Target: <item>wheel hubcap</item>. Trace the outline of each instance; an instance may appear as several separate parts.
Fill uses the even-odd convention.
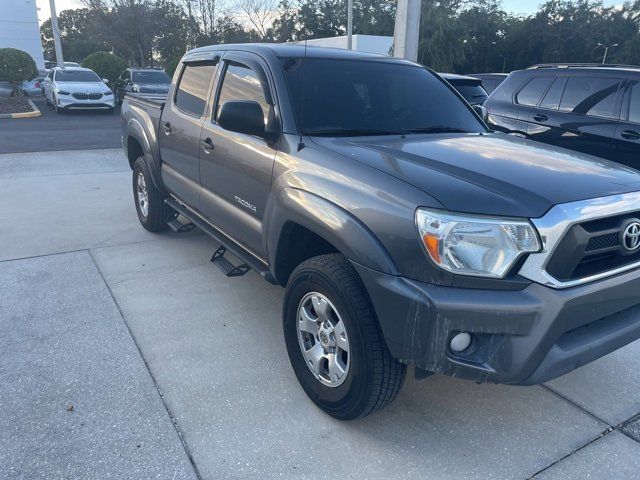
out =
[[[144,176],[142,172],[137,174],[136,188],[137,198],[140,211],[144,217],[148,216],[149,203],[148,200],[148,193],[146,183]]]
[[[330,387],[337,387],[343,383],[348,374],[350,362],[349,342],[344,324],[336,308],[325,295],[313,291],[304,296],[298,307],[297,329],[299,344],[306,364],[313,375],[323,384]]]

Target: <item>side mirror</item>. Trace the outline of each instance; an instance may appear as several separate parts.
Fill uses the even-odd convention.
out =
[[[488,113],[487,108],[481,105],[475,105],[472,107],[476,113],[480,116],[485,123],[488,121]]]
[[[102,79],[103,83],[107,84],[109,83],[109,79],[105,78]]]
[[[225,129],[231,131],[264,137],[265,135],[265,128],[264,113],[261,106],[256,101],[227,101],[221,106],[217,121],[220,126]]]

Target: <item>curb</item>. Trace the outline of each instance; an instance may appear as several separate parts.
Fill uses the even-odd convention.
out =
[[[27,99],[28,103],[29,103],[33,110],[34,111],[28,112],[14,113],[4,114],[0,114],[0,119],[5,118],[30,118],[37,117],[41,116],[41,113],[34,103],[31,99]]]

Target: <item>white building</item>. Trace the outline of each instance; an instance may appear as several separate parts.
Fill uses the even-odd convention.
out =
[[[37,12],[36,0],[0,0],[0,48],[6,48],[10,47],[22,50],[30,54],[36,63],[37,68],[41,70],[45,68]]]
[[[393,37],[387,36],[363,35],[352,35],[352,49],[356,51],[386,55],[390,55],[393,45]],[[310,46],[314,46],[347,49],[347,36],[339,36],[308,40],[307,43]],[[299,41],[298,44],[304,44],[304,41]]]

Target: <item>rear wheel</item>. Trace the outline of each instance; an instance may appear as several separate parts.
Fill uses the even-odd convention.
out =
[[[283,322],[285,341],[292,366],[301,385],[311,400],[329,415],[341,420],[351,420],[371,414],[391,403],[401,388],[406,374],[406,367],[391,356],[382,337],[373,309],[360,279],[350,263],[340,253],[313,257],[299,265],[291,276],[284,299]]]
[[[133,172],[133,195],[139,220],[143,227],[152,232],[157,232],[166,230],[168,226],[166,222],[171,211],[164,201],[166,197],[154,184],[147,165],[143,158],[141,157],[135,161]]]

